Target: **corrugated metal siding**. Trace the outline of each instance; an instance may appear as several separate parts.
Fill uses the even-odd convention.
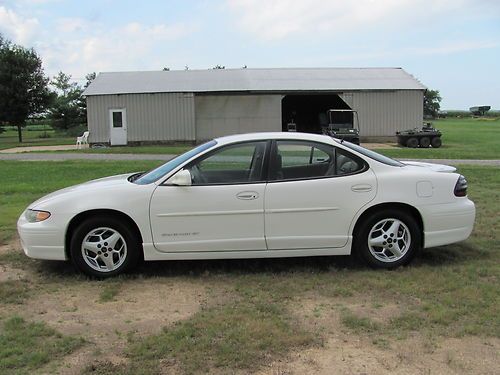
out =
[[[405,90],[400,90],[388,92],[382,91],[352,92],[352,108],[358,111],[360,126],[360,132],[362,136],[394,136],[397,130],[412,128],[417,126],[421,126],[423,119],[423,91]]]
[[[127,117],[128,141],[200,141],[230,134],[264,131],[281,131],[281,103],[282,95],[201,95],[189,93],[161,93],[153,94],[100,95],[87,97],[88,111],[89,139],[90,143],[109,142],[109,109],[126,108]],[[419,126],[423,120],[423,91],[406,90],[396,91],[361,91],[345,92],[341,95],[352,108],[358,111],[362,136],[393,136],[395,131]]]
[[[195,95],[196,121],[196,135],[197,141],[205,140],[226,135],[252,132],[271,131],[281,131],[281,95]]]
[[[90,143],[109,142],[109,109],[126,108],[127,136],[127,141],[195,141],[195,122],[194,95],[190,93],[158,93],[156,94],[139,94],[107,95],[87,96],[89,136]]]

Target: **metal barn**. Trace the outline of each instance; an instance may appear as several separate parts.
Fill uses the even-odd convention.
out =
[[[112,145],[121,145],[133,143],[163,143],[181,141],[198,142],[220,136],[238,133],[269,131],[287,131],[287,123],[294,122],[298,131],[319,133],[328,109],[352,109],[357,111],[362,137],[376,138],[394,136],[396,130],[419,126],[423,119],[423,95],[426,88],[415,78],[400,68],[287,68],[283,69],[237,69],[100,73],[84,92],[87,99],[88,123],[90,143],[108,143]]]

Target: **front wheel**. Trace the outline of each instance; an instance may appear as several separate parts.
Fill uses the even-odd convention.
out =
[[[86,220],[79,225],[73,234],[70,245],[71,260],[76,267],[81,271],[90,276],[101,278],[105,278],[117,275],[129,270],[135,266],[139,259],[141,245],[135,233],[121,221],[113,217],[104,217],[100,218],[91,218]]]
[[[403,211],[393,210],[385,210],[374,214],[365,219],[361,224],[358,233],[355,233],[355,239],[354,246],[355,250],[362,259],[372,267],[377,268],[392,269],[409,263],[414,256],[421,245],[421,235],[419,226],[414,218],[410,215]]]
[[[441,147],[442,143],[441,138],[439,137],[434,137],[433,139],[432,137],[431,144],[433,148],[437,148]]]
[[[410,137],[406,142],[406,146],[409,148],[414,148],[418,147],[419,143],[418,139],[414,137]]]
[[[420,146],[420,147],[424,148],[428,148],[430,146],[431,142],[429,137],[422,137],[419,142]]]

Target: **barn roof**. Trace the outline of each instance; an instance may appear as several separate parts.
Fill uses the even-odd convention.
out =
[[[208,92],[286,92],[321,91],[378,90],[423,90],[427,88],[415,78],[401,68],[273,68],[271,69],[220,69],[168,71],[110,72],[100,73],[84,92],[86,96],[97,95],[150,93],[189,92],[199,93]]]

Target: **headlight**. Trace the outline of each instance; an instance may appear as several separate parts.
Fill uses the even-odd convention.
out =
[[[33,210],[29,209],[25,211],[25,216],[29,223],[39,222],[43,221],[47,219],[51,216],[50,212],[38,210]]]

